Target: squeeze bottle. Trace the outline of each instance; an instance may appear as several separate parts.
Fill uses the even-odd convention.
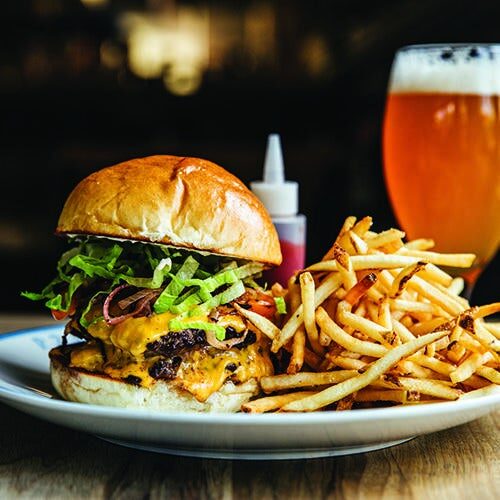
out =
[[[306,217],[298,212],[298,182],[285,181],[284,164],[279,134],[270,134],[268,138],[264,167],[263,180],[251,182],[251,190],[262,202],[270,214],[278,234],[283,258],[282,264],[278,267],[265,272],[265,279],[269,285],[279,282],[286,287],[288,279],[296,271],[303,268],[305,264],[306,236]]]

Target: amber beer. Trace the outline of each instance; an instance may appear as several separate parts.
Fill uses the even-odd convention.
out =
[[[437,49],[414,54],[409,48],[398,53],[393,67],[386,108],[383,141],[385,176],[391,201],[399,221],[409,238],[428,236],[435,240],[437,250],[444,252],[475,252],[478,257],[474,271],[468,277],[472,282],[480,270],[495,255],[500,239],[500,53],[495,57],[482,57],[481,50],[466,48],[444,51]]]

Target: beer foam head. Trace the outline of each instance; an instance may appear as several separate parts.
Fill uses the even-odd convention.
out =
[[[491,46],[417,46],[404,48],[398,52],[392,67],[389,87],[389,91],[393,93],[448,93],[490,95],[500,95],[500,44]]]

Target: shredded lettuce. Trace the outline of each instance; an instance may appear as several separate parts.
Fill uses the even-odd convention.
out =
[[[167,285],[154,304],[154,310],[157,314],[169,311],[175,300],[182,292],[185,286],[184,282],[190,279],[195,273],[199,266],[199,264],[192,256],[188,256],[175,275],[169,274],[172,279],[168,285]]]
[[[185,321],[176,318],[169,321],[169,329],[172,331],[178,331],[190,328],[203,330],[206,331],[213,331],[217,339],[221,341],[225,339],[225,328],[219,325],[213,323],[202,321],[192,320],[194,321]]]
[[[263,265],[256,263],[240,263],[234,259],[170,248],[165,246],[136,242],[126,242],[90,237],[79,242],[61,256],[57,265],[57,276],[40,293],[22,292],[22,296],[32,300],[44,300],[47,307],[56,311],[68,312],[76,306],[77,313],[76,317],[85,328],[97,319],[94,305],[98,303],[117,286],[124,283],[140,288],[163,289],[152,307],[157,314],[165,312],[193,315],[195,311],[205,311],[236,299],[244,293],[246,284],[258,287],[253,278],[259,277],[263,269]]]
[[[283,297],[274,297],[274,302],[275,300],[276,307],[278,314],[286,314],[287,310],[285,301]]]
[[[204,303],[202,306],[209,310],[220,305],[228,303],[232,301],[241,296],[245,292],[245,288],[243,283],[240,279],[225,290],[214,296]]]

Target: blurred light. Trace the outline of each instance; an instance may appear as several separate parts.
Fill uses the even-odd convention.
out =
[[[42,17],[49,17],[61,13],[63,9],[63,4],[62,0],[33,0],[32,5],[34,12],[38,15]]]
[[[195,67],[187,65],[186,66],[180,65],[175,65],[164,73],[163,81],[166,88],[175,95],[184,96],[190,95],[196,92],[202,84],[202,72]]]
[[[110,41],[105,41],[101,43],[99,53],[100,51],[100,59],[102,66],[103,66],[109,69],[117,69],[121,67],[124,61],[124,55],[122,50],[114,43]]]
[[[140,78],[149,79],[162,77],[165,86],[168,90],[177,95],[188,95],[197,91],[201,84],[204,72],[208,65],[208,16],[205,11],[185,7],[181,7],[172,15],[125,14],[121,20],[121,25],[126,34],[128,50],[128,63],[131,71]]]
[[[258,3],[250,6],[244,17],[244,44],[254,66],[257,66],[263,63],[270,63],[274,62],[275,53],[276,27],[275,13],[272,5],[262,3]]]
[[[81,0],[81,2],[85,7],[90,8],[101,8],[107,6],[109,2],[109,0]]]
[[[81,73],[89,69],[94,63],[97,55],[91,41],[85,38],[76,35],[74,38],[68,40],[65,47],[65,54],[67,62],[67,67],[72,73],[77,74]]]
[[[23,62],[23,71],[26,78],[34,80],[42,80],[48,77],[52,69],[51,59],[46,49],[42,46],[34,46],[24,55]]]
[[[310,76],[315,77],[321,77],[329,70],[332,63],[329,49],[326,41],[321,35],[311,35],[303,41],[300,53],[300,58]]]
[[[168,60],[169,47],[171,44],[171,35],[158,30],[153,26],[144,23],[135,27],[128,38],[128,45],[129,49],[128,58],[130,69],[138,76],[145,79],[158,78],[162,76],[163,70],[165,65]]]
[[[16,251],[22,249],[27,241],[25,232],[21,228],[16,226],[12,221],[0,221],[0,249],[3,251]]]

